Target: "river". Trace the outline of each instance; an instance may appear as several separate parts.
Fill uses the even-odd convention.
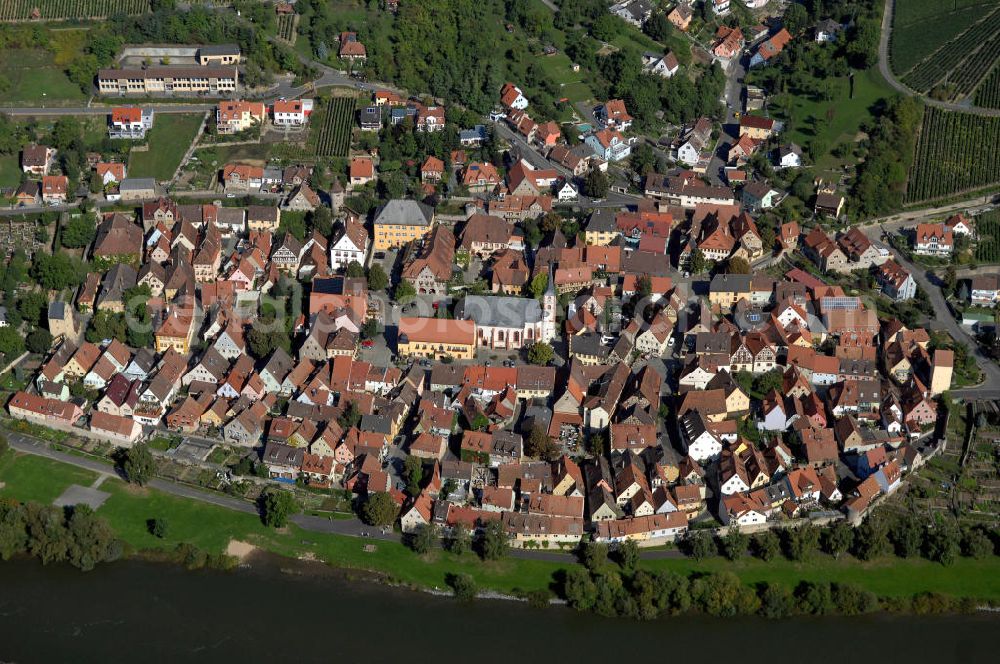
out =
[[[233,572],[189,571],[169,565],[126,560],[85,574],[66,566],[44,567],[29,559],[0,563],[0,662],[7,664],[116,662],[171,663],[214,662],[389,662],[582,662],[673,661],[738,663],[797,661],[844,664],[855,657],[881,662],[973,663],[995,661],[999,621],[994,615],[934,617],[877,616],[777,621],[758,619],[718,620],[692,616],[643,623],[581,614],[560,606],[536,610],[523,603],[504,601],[458,602],[450,598],[391,588],[332,572],[320,574],[297,563],[258,558],[253,568]]]

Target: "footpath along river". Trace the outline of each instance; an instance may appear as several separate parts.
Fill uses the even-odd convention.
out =
[[[83,573],[64,565],[45,567],[29,559],[0,563],[0,664],[120,662],[170,663],[335,662],[479,663],[724,661],[738,663],[797,661],[844,664],[856,660],[934,664],[995,662],[1000,620],[996,614],[939,617],[883,616],[772,621],[753,618],[726,621],[693,616],[642,623],[583,614],[558,606],[536,610],[520,602],[493,600],[459,603],[455,599],[388,587],[314,565],[257,556],[251,568],[231,572],[186,570],[172,565],[125,561]]]

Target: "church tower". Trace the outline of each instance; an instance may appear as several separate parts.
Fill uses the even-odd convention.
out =
[[[550,263],[548,273],[548,282],[546,290],[543,295],[542,302],[543,311],[541,340],[549,344],[557,335],[557,323],[556,318],[557,296],[554,284],[554,272]]]

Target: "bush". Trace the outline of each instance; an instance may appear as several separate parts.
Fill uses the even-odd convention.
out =
[[[534,608],[544,608],[548,607],[551,595],[548,590],[541,589],[531,591],[525,594],[527,600],[529,605]]]
[[[795,612],[795,602],[791,592],[784,585],[773,583],[764,583],[759,592],[760,604],[760,613],[764,618],[777,619],[789,617]]]
[[[831,587],[831,596],[833,605],[842,615],[857,615],[875,611],[878,607],[877,597],[872,593],[851,584],[841,583],[833,583]]]
[[[9,442],[5,435],[0,434],[0,458],[7,452],[10,447]]]
[[[149,533],[160,539],[164,539],[167,535],[169,531],[169,525],[166,519],[160,518],[155,518],[147,520],[147,528]]]
[[[456,598],[463,601],[469,601],[475,598],[477,593],[477,586],[475,581],[470,575],[463,573],[448,573],[445,580],[446,584],[451,587]]]

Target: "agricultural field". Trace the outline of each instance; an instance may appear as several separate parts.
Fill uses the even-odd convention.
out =
[[[906,202],[931,200],[1000,182],[1000,119],[942,110],[928,106],[925,113],[907,189]]]
[[[902,76],[922,60],[983,18],[983,9],[996,7],[993,0],[897,0],[895,4],[890,47],[890,60],[893,71],[898,75]]]
[[[150,11],[150,0],[0,0],[0,22],[6,22],[30,20],[54,20],[96,18],[106,18],[115,14],[138,15]]]
[[[151,177],[161,181],[170,180],[198,132],[204,119],[204,114],[170,114],[162,113],[155,116],[153,129],[149,133],[147,139],[149,150],[142,152],[132,152],[129,161],[128,170],[129,176],[134,178]]]
[[[975,257],[978,262],[985,263],[1000,263],[1000,211],[991,211],[976,217],[976,233],[978,237],[975,252]]]
[[[902,83],[919,92],[931,92],[932,96],[951,99],[960,98],[970,94],[987,74],[1000,56],[1000,8],[992,3],[989,11],[980,11],[978,20],[935,50],[929,53],[906,70],[900,72]],[[935,20],[948,25],[948,21],[943,17]],[[933,19],[923,19],[928,23],[935,23]]]
[[[322,107],[312,118],[313,128],[310,140],[314,149],[315,155],[329,157],[346,157],[349,152],[355,116],[356,101],[354,97],[334,97],[322,100]]]
[[[980,85],[976,90],[975,101],[975,106],[1000,109],[1000,65],[996,65],[992,72]]]

